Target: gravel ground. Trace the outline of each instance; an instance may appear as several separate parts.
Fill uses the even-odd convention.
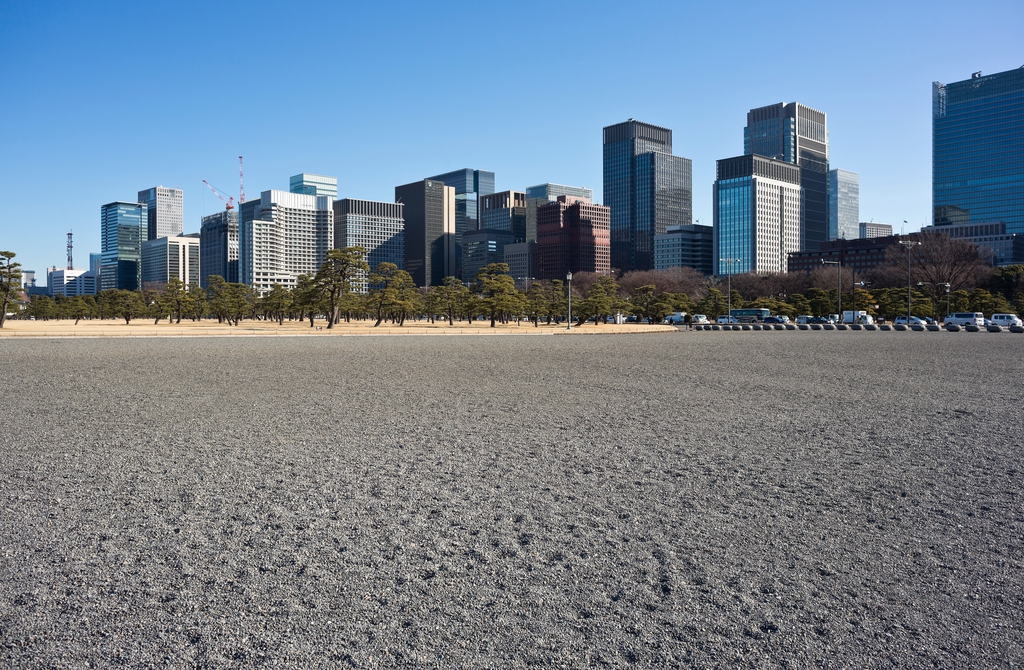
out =
[[[0,663],[10,667],[439,667],[598,666],[995,668],[1024,666],[1024,520],[1021,383],[1024,335],[775,331],[586,337],[449,337],[37,340],[0,342],[6,424],[0,439]]]

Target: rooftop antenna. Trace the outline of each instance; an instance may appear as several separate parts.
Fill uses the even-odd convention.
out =
[[[73,270],[73,232],[67,232],[67,270]]]

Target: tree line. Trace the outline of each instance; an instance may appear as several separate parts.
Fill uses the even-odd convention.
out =
[[[486,319],[492,325],[526,321],[536,325],[563,322],[568,312],[566,285],[562,280],[536,281],[518,291],[505,263],[488,264],[469,285],[448,276],[440,286],[417,288],[408,273],[387,262],[370,269],[362,246],[331,250],[316,275],[301,275],[292,289],[277,284],[261,295],[251,287],[211,275],[206,289],[174,279],[161,286],[145,286],[140,291],[108,290],[94,296],[54,297],[35,295],[26,300],[13,287],[21,274],[12,252],[0,252],[0,292],[5,298],[4,314],[12,302],[25,301],[19,318],[54,319],[124,319],[126,323],[145,318],[178,322],[211,318],[237,327],[243,320],[308,321],[312,328],[319,319],[329,329],[342,322],[371,321],[375,327],[387,322],[401,327],[409,318],[454,323]],[[659,322],[674,311],[715,316],[726,314],[730,300],[733,308],[756,307],[792,317],[802,314],[823,315],[838,312],[840,294],[844,308],[862,310],[888,319],[907,312],[907,253],[899,246],[890,249],[883,264],[860,276],[843,267],[841,286],[835,265],[804,273],[749,273],[730,276],[732,295],[726,295],[726,277],[707,277],[690,268],[633,272],[617,277],[586,273],[574,273],[572,288],[573,322],[606,323],[617,314],[631,314],[641,321]],[[1013,312],[1024,314],[1024,265],[994,268],[987,265],[975,245],[937,233],[920,234],[921,245],[911,252],[910,310],[916,315],[939,317],[948,311]]]

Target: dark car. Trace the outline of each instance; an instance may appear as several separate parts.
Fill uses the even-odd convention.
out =
[[[776,316],[768,316],[763,319],[763,323],[768,324],[782,324],[786,322],[780,317]]]
[[[813,324],[827,324],[832,323],[827,317],[814,317],[808,320],[808,323]]]

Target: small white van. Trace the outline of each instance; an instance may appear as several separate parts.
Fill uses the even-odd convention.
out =
[[[978,312],[966,312],[964,313],[956,313],[947,315],[944,321],[944,325],[955,325],[959,326],[976,325],[980,327],[985,327],[985,319],[983,314]]]
[[[1024,326],[1024,322],[1015,314],[999,313],[992,314],[991,322],[996,325],[1006,328],[1014,326]]]

